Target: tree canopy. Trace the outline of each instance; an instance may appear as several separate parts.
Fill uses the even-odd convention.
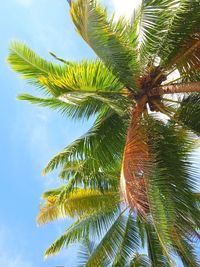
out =
[[[78,33],[97,55],[96,59],[77,62],[70,62],[51,53],[59,64],[49,62],[39,56],[23,43],[13,42],[10,47],[8,61],[14,71],[18,72],[23,78],[40,90],[41,95],[35,96],[26,93],[17,98],[43,107],[47,107],[58,111],[63,115],[73,120],[83,120],[95,116],[95,121],[88,132],[66,147],[51,159],[43,171],[44,175],[58,168],[61,170],[59,176],[63,181],[63,186],[45,192],[43,196],[44,202],[41,206],[37,223],[42,224],[62,218],[70,217],[74,219],[73,224],[46,250],[45,257],[56,254],[62,248],[78,242],[81,244],[79,261],[79,266],[148,267],[165,267],[176,266],[175,258],[179,257],[184,266],[198,267],[200,264],[195,246],[200,239],[199,179],[193,152],[197,147],[200,133],[200,27],[200,0],[144,0],[129,21],[123,17],[116,20],[114,16],[109,16],[106,9],[96,0],[69,1],[71,18]],[[177,73],[176,78],[171,78],[173,73]]]

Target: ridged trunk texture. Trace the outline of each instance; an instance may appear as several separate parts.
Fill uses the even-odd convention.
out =
[[[133,109],[130,125],[128,130],[126,143],[123,157],[121,174],[120,183],[121,194],[123,199],[131,208],[142,215],[145,215],[148,211],[149,207],[146,193],[144,176],[146,167],[149,160],[148,146],[145,137],[145,133],[141,124],[141,115],[145,108],[146,102],[146,98],[142,98],[138,103],[134,110]]]
[[[150,96],[155,96],[165,94],[182,93],[200,92],[200,82],[190,82],[192,83],[182,84],[178,84],[168,85],[164,86],[156,87],[150,90],[148,94]]]

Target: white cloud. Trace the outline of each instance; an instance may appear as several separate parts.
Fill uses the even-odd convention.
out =
[[[34,0],[16,0],[17,3],[25,7],[28,7],[32,5],[33,1]]]
[[[116,13],[116,17],[125,16],[128,18],[130,18],[132,16],[133,12],[133,10],[139,6],[141,2],[141,0],[111,0],[113,6]]]
[[[8,240],[12,239],[11,238],[11,234],[9,230],[4,227],[1,226],[0,229],[0,266],[5,267],[33,267],[33,264],[29,261],[22,255],[15,249],[15,251],[13,251],[13,248],[8,247]]]
[[[12,255],[9,255],[4,252],[0,253],[0,266],[11,267],[33,267],[33,265],[29,262],[25,260],[20,256],[16,256],[16,257]]]

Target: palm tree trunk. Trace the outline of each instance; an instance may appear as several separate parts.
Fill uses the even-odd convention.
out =
[[[192,83],[182,84],[176,84],[168,85],[164,86],[156,87],[152,89],[148,92],[148,96],[156,96],[164,94],[184,93],[196,92],[200,92],[200,82],[190,82]]]
[[[121,187],[120,188],[123,199],[131,208],[144,215],[148,212],[148,204],[146,192],[144,179],[145,165],[149,158],[148,147],[145,141],[145,134],[143,128],[141,124],[141,115],[145,108],[146,103],[147,99],[145,95],[139,102],[133,111],[132,114],[130,125],[128,130],[126,143],[123,157],[121,174],[120,183]]]

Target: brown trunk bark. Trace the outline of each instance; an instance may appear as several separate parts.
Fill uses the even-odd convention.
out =
[[[156,87],[152,89],[148,92],[148,96],[155,96],[165,94],[183,93],[198,92],[200,92],[200,82],[190,82],[192,83],[182,84],[178,84],[168,85],[164,86]]]
[[[121,192],[123,199],[133,210],[135,210],[144,216],[148,212],[149,208],[146,192],[144,178],[145,167],[146,163],[149,159],[148,148],[147,144],[145,141],[145,136],[142,125],[140,123],[141,119],[141,115],[145,108],[147,98],[143,97],[139,102],[134,110],[133,109],[130,125],[128,130],[126,143],[124,151],[122,166],[120,182],[121,186]]]

